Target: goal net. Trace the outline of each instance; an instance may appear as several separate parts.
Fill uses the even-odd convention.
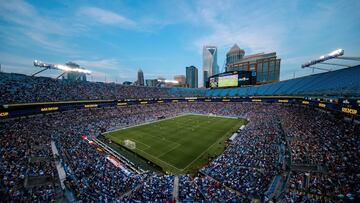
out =
[[[124,140],[124,146],[130,149],[135,149],[136,147],[136,143],[134,141],[128,140]]]

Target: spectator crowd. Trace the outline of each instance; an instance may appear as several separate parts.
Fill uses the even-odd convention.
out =
[[[32,77],[21,74],[9,73],[0,73],[0,96],[1,94],[0,104],[25,103],[36,102],[73,101],[86,100],[112,100],[133,99],[156,98],[169,98],[199,95],[204,95],[204,91],[199,89],[181,88],[163,88],[155,87],[133,86],[123,85],[112,83],[61,80],[44,77]]]
[[[141,202],[170,202],[174,200],[174,175],[166,175],[148,171],[143,173],[138,173],[130,168],[121,160],[121,167],[118,167],[106,159],[109,154],[98,145],[89,141],[106,131],[156,120],[160,117],[171,117],[186,113],[208,114],[246,118],[249,122],[233,141],[229,141],[223,154],[209,162],[199,170],[200,176],[178,175],[178,197],[179,202],[249,202],[254,199],[265,201],[265,194],[275,177],[289,173],[289,181],[283,192],[283,200],[289,202],[300,202],[304,201],[319,202],[355,201],[359,199],[360,187],[360,148],[359,125],[336,118],[328,113],[308,108],[271,104],[237,103],[221,102],[215,103],[209,102],[185,103],[181,102],[108,108],[86,109],[46,114],[0,121],[0,199],[6,202],[28,202],[32,201],[49,202],[56,201],[61,191],[60,184],[50,142],[54,142],[59,152],[59,157],[66,173],[65,187],[72,191],[77,199],[86,202],[136,201]],[[280,146],[288,146],[292,163],[288,168],[284,167],[283,153]],[[297,165],[308,166],[308,171],[295,171]],[[315,164],[319,170],[311,170]],[[36,98],[40,95],[28,97]]]

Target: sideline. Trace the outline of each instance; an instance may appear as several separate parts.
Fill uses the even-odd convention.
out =
[[[119,128],[102,133],[102,135],[121,130],[132,128],[140,126],[149,124],[154,123],[160,122],[163,121],[168,120],[179,117],[187,115],[188,114],[181,114],[176,116],[158,120],[144,121],[146,122],[134,125],[131,125],[124,127]]]
[[[210,114],[187,113],[186,113],[182,113],[175,116],[166,118],[165,119],[155,120],[138,124],[131,126],[124,127],[116,129],[102,133],[102,135],[103,135],[114,132],[120,131],[126,129],[132,128],[145,125],[159,122],[185,116],[190,115],[194,115],[210,117],[219,117],[233,119],[243,119],[249,121],[247,118],[234,116],[225,116]],[[217,140],[211,145],[206,149],[198,156],[189,163],[188,165],[181,169],[161,159],[160,158],[146,152],[145,151],[138,148],[136,150],[148,155],[156,160],[161,162],[170,167],[175,169],[179,172],[184,172],[190,165],[196,161],[202,156],[212,147],[220,140],[224,138],[222,137],[221,137]],[[230,130],[226,133],[226,135],[230,134],[233,129],[228,129]],[[178,143],[171,141],[169,141],[178,145],[180,145]],[[174,149],[172,149],[167,152],[163,154],[165,154],[173,150]],[[179,146],[177,146],[173,148],[177,148]],[[155,137],[157,136],[149,135]],[[218,155],[221,156],[221,154]]]
[[[182,169],[184,170],[188,168],[191,164],[201,158],[201,157],[206,151],[207,153],[209,149],[219,142],[219,140],[221,140],[225,137],[221,136],[220,138],[216,140],[213,144],[206,149],[197,157],[184,168]],[[224,136],[230,134],[233,129],[229,129],[224,135]],[[217,157],[222,155],[224,153],[222,153],[217,156]]]
[[[165,161],[157,157],[155,157],[155,156],[148,153],[144,151],[139,149],[135,149],[135,150],[139,150],[139,151],[148,155],[161,162],[165,164],[166,165],[173,167],[174,169],[178,169],[177,170],[182,172],[183,170],[176,167],[169,163],[168,163]]]
[[[154,120],[146,121],[143,123],[138,124],[134,125],[130,125],[125,127],[123,127],[108,131],[102,133],[102,135],[103,135],[114,132],[121,130],[132,128],[144,125],[155,123],[167,120],[169,120],[180,117],[188,115],[195,115],[211,117],[220,117],[225,118],[236,119],[240,118],[242,119],[249,120],[247,119],[242,117],[230,116],[224,116],[211,114],[207,114],[189,113],[182,113],[180,114],[172,117],[164,118],[166,119]]]

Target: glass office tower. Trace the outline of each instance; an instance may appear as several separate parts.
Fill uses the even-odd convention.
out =
[[[198,69],[194,66],[188,66],[190,67],[186,67],[186,83],[188,87],[193,88],[198,88]]]
[[[207,45],[203,47],[203,85],[205,88],[208,78],[211,76],[219,73],[219,67],[217,63],[217,47],[215,46],[211,46]]]

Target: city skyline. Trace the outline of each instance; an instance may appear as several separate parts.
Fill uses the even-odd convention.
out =
[[[90,3],[67,1],[2,1],[0,5],[0,44],[0,63],[3,71],[30,74],[35,72],[39,69],[32,66],[32,61],[36,59],[55,64],[62,64],[72,61],[94,72],[88,80],[118,82],[136,80],[137,67],[142,67],[145,79],[161,77],[170,79],[179,74],[185,74],[185,67],[193,65],[202,69],[202,47],[209,44],[218,47],[218,63],[220,70],[223,70],[226,52],[236,43],[249,54],[261,52],[275,52],[282,59],[281,80],[311,74],[312,70],[300,68],[301,64],[338,48],[344,48],[345,55],[358,56],[360,52],[360,38],[360,15],[357,11],[360,7],[359,1],[275,1],[265,6],[266,1],[256,1],[252,2],[238,1],[156,1],[149,2],[135,1],[94,2]],[[40,75],[55,77],[60,73],[53,70]],[[199,85],[202,85],[202,74],[199,74]]]

